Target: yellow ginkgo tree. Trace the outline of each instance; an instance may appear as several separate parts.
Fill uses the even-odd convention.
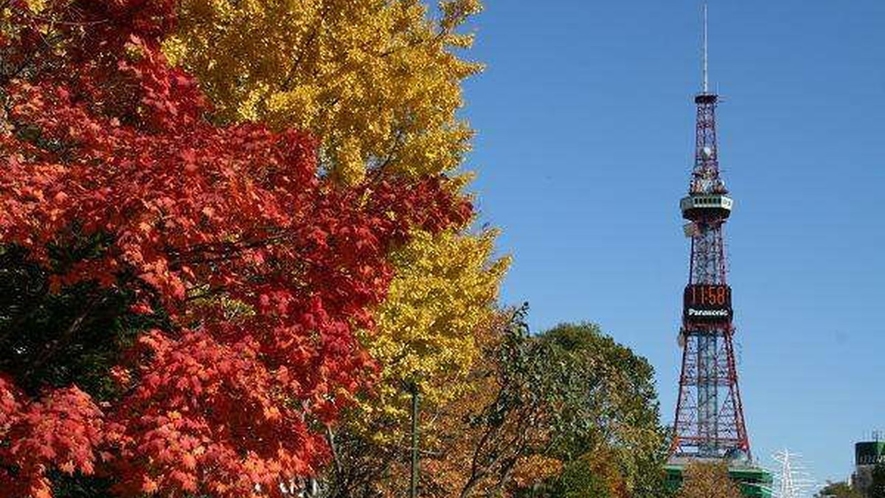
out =
[[[380,398],[391,402],[381,404],[387,415],[405,415],[405,403],[392,401],[395,397],[405,395],[397,381],[421,383],[423,401],[433,406],[448,402],[470,387],[458,382],[467,374],[478,354],[474,332],[491,319],[494,311],[490,304],[496,297],[497,285],[507,268],[508,260],[504,258],[489,264],[494,248],[494,230],[478,236],[466,236],[451,232],[435,236],[421,232],[414,233],[415,241],[393,255],[400,271],[390,287],[388,298],[377,313],[380,333],[367,341],[373,356],[384,367],[382,371],[383,381],[376,390]]]
[[[456,111],[463,105],[461,81],[481,70],[482,65],[460,59],[455,52],[472,44],[472,35],[460,33],[458,28],[482,7],[478,0],[451,0],[442,2],[433,20],[426,5],[418,0],[182,0],[178,34],[164,43],[169,58],[195,71],[223,121],[263,120],[280,127],[294,125],[312,130],[323,142],[324,163],[330,173],[349,183],[357,182],[371,169],[387,169],[410,175],[442,173],[457,168],[468,150],[472,132],[466,123],[456,118]]]

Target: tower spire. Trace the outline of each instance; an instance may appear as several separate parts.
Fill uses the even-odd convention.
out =
[[[703,9],[703,93],[705,94],[709,92],[708,69],[708,6],[707,2],[704,2]]]

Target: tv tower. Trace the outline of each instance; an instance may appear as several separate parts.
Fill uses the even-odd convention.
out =
[[[724,459],[735,462],[751,462],[751,455],[739,388],[733,343],[735,329],[733,325],[732,292],[727,280],[728,264],[723,227],[731,214],[734,203],[720,175],[716,122],[717,94],[710,91],[708,79],[707,8],[704,4],[703,69],[702,91],[693,98],[697,108],[695,159],[687,196],[680,200],[681,215],[689,222],[685,225],[685,235],[691,239],[691,247],[688,282],[684,290],[682,327],[679,334],[679,342],[683,350],[675,424],[675,432],[670,454],[675,458]]]

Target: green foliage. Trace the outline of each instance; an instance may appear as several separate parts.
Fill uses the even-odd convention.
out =
[[[658,407],[653,381],[653,370],[647,361],[605,335],[594,324],[565,324],[536,336],[530,335],[519,312],[513,324],[505,329],[501,342],[491,353],[496,391],[479,415],[470,419],[477,443],[472,454],[472,471],[462,496],[482,495],[492,489],[488,483],[506,481],[513,472],[521,476],[519,496],[607,496],[601,491],[614,496],[657,497],[663,486],[662,466],[666,455],[666,434],[659,424]],[[533,458],[548,462],[558,462],[561,470],[549,475],[550,464],[535,469],[535,478],[526,466]]]
[[[612,496],[605,480],[593,471],[589,459],[585,457],[573,461],[567,464],[560,475],[551,486],[548,496],[566,498],[608,498]]]
[[[869,488],[867,492],[869,498],[885,498],[885,464],[879,463],[873,468],[872,475],[872,480]]]
[[[110,479],[93,476],[84,476],[80,474],[69,475],[56,471],[50,472],[50,478],[53,484],[54,498],[103,498],[112,496],[111,488],[114,482]]]
[[[552,407],[562,407],[552,411],[551,425],[553,432],[550,451],[556,457],[570,464],[596,457],[595,468],[621,476],[623,487],[633,496],[654,496],[663,486],[662,466],[666,457],[666,433],[659,423],[659,409],[654,386],[653,369],[646,360],[602,333],[596,324],[563,324],[538,336],[543,358],[543,369],[547,384],[543,388]]]
[[[45,269],[27,259],[25,252],[15,247],[0,247],[0,371],[12,373],[19,386],[34,395],[48,386],[61,387],[75,383],[86,392],[100,400],[108,400],[116,394],[116,388],[107,375],[111,367],[118,361],[121,350],[131,345],[138,332],[162,323],[154,316],[150,318],[127,312],[133,301],[131,293],[118,289],[102,288],[92,282],[79,283],[55,293],[50,291],[50,275]],[[54,265],[64,267],[66,259],[74,257],[55,249]]]
[[[831,497],[832,498],[864,498],[862,493],[856,489],[852,489],[846,482],[838,482],[834,483],[829,483],[816,494],[815,496],[819,498]]]

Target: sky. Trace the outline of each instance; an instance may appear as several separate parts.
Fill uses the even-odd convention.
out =
[[[734,302],[740,385],[754,457],[770,466],[772,452],[785,447],[798,453],[818,481],[846,479],[853,468],[853,444],[885,426],[885,250],[885,0],[709,0],[711,87],[723,96],[718,115],[721,168],[736,206],[726,227]],[[587,0],[485,0],[486,10],[472,22],[478,43],[465,56],[488,64],[485,73],[467,82],[465,116],[478,132],[466,167],[479,175],[473,186],[482,222],[502,228],[497,250],[515,258],[500,297],[504,304],[529,302],[531,327],[538,332],[562,322],[592,321],[654,365],[663,422],[673,423],[681,354],[677,344],[683,288],[687,280],[689,245],[683,235],[678,200],[686,194],[693,155],[695,109],[692,96],[700,89],[701,0],[636,0],[628,2]]]

